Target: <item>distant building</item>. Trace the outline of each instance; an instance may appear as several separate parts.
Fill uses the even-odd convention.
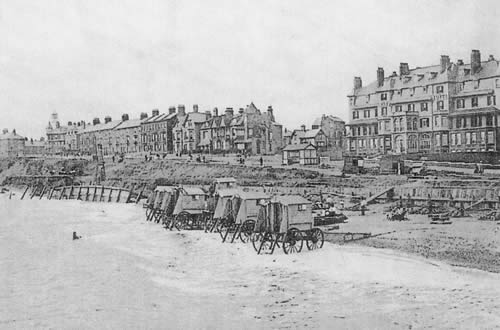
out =
[[[174,151],[177,153],[192,153],[200,150],[198,145],[201,141],[201,128],[203,123],[207,121],[209,114],[205,113],[200,113],[197,105],[193,105],[193,111],[186,114],[184,105],[179,105],[177,116],[177,123],[173,128],[173,135]]]
[[[76,154],[80,149],[78,137],[79,132],[84,129],[86,125],[84,121],[74,122],[68,122],[67,126],[61,125],[56,112],[51,114],[50,120],[46,128],[47,141],[46,144],[46,152],[50,154]]]
[[[27,156],[32,156],[37,157],[42,156],[46,154],[46,145],[45,141],[34,140],[32,139],[30,140],[26,140],[25,142],[24,151],[24,155]]]
[[[327,145],[325,150],[321,152],[321,156],[327,156],[331,159],[341,159],[344,146],[345,122],[341,119],[337,117],[330,115],[324,115],[324,114],[315,120],[312,125],[312,129],[321,129],[327,138]]]
[[[308,142],[304,144],[291,144],[285,147],[282,152],[282,163],[285,165],[299,164],[302,165],[317,165],[319,162],[319,160],[316,147]]]
[[[170,107],[168,114],[161,113],[156,109],[152,111],[152,116],[143,120],[141,123],[141,133],[142,151],[162,153],[174,153],[173,129],[177,122],[177,115],[175,107]]]
[[[350,120],[346,135],[347,141],[346,152],[356,155],[381,154],[436,153],[461,152],[499,151],[500,131],[499,122],[500,112],[496,104],[496,96],[500,91],[500,71],[499,62],[491,55],[487,61],[481,61],[481,53],[477,50],[472,50],[470,63],[466,64],[460,59],[454,64],[447,55],[442,55],[439,64],[423,67],[418,67],[410,70],[408,63],[401,63],[399,73],[394,72],[386,77],[383,68],[378,68],[375,81],[364,87],[360,77],[355,77],[353,91],[349,96]]]
[[[111,116],[105,116],[105,123],[100,123],[100,118],[94,118],[92,125],[86,127],[81,131],[79,133],[80,151],[84,154],[91,155],[97,154],[97,150],[102,146],[103,155],[111,155],[118,152],[120,146],[119,137],[120,135],[113,129],[122,123],[119,121],[112,121]]]
[[[19,157],[24,155],[25,142],[25,138],[17,134],[15,128],[9,133],[8,129],[3,129],[2,133],[0,136],[0,157],[4,158]]]
[[[137,153],[141,151],[141,124],[146,119],[129,119],[129,114],[122,114],[122,122],[113,129],[113,137],[115,141],[115,152],[124,154],[127,153]]]

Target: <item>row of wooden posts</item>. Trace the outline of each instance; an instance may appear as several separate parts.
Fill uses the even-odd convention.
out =
[[[131,190],[119,187],[92,185],[79,185],[56,187],[49,187],[46,185],[35,185],[27,185],[20,199],[39,197],[40,200],[45,196],[48,200],[57,199],[75,199],[84,201],[97,202],[137,203],[137,204],[144,195],[144,193],[147,185],[139,186],[137,190],[135,185]]]

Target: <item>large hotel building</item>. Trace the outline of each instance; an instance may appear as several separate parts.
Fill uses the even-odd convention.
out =
[[[399,73],[394,72],[386,77],[383,68],[378,68],[376,81],[363,87],[361,77],[355,77],[353,91],[349,97],[349,122],[346,126],[346,150],[348,154],[362,155],[424,153],[500,151],[500,137],[499,122],[500,112],[496,104],[496,95],[500,93],[500,73],[499,62],[491,54],[487,61],[481,61],[481,53],[477,50],[472,50],[470,64],[465,64],[462,60],[452,63],[448,55],[442,55],[438,65],[410,69],[408,63],[401,63]]]

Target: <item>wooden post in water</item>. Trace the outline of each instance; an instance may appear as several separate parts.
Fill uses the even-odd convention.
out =
[[[119,203],[120,201],[121,194],[122,190],[122,188],[119,188],[117,199],[117,201],[115,202]]]
[[[30,200],[31,198],[32,200],[35,195],[38,189],[38,188],[37,184],[35,187],[34,185],[34,188],[30,196]]]
[[[101,186],[101,191],[99,199],[99,202],[102,202],[103,201],[104,193],[104,186]]]
[[[30,187],[28,184],[20,199],[22,200],[29,189]]]
[[[71,199],[72,195],[73,195],[74,187],[72,184],[69,194],[68,199]]]
[[[85,201],[88,201],[89,200],[90,188],[88,185],[87,188],[85,197]]]
[[[129,192],[129,194],[127,198],[126,203],[129,203],[133,192],[135,188],[135,183],[132,188]]]
[[[137,204],[139,203],[141,196],[145,189],[147,185],[144,185],[143,189],[140,191],[135,202]]]
[[[64,185],[61,189],[61,194],[60,192],[59,200],[61,200],[64,195],[66,187]]]
[[[80,200],[81,198],[81,193],[82,187],[80,184],[77,197],[77,200]]]
[[[52,187],[48,196],[48,199],[51,200],[54,192],[55,191],[55,187]]]
[[[41,200],[46,190],[46,186],[43,186],[42,192],[41,192],[39,200],[40,199]]]
[[[112,200],[111,201],[112,197],[113,188],[111,186],[110,191],[108,197],[108,202],[109,204]]]
[[[97,186],[94,186],[94,191],[92,199],[92,203],[93,202],[96,200],[97,194]]]

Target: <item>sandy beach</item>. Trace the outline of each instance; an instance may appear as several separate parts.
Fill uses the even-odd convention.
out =
[[[392,251],[352,245],[342,246],[326,243],[322,250],[294,255],[257,255],[251,246],[240,243],[222,244],[218,235],[199,232],[167,232],[158,225],[144,221],[143,209],[134,205],[89,203],[74,201],[9,200],[5,194],[0,199],[2,214],[0,225],[0,277],[4,284],[0,290],[1,328],[108,328],[112,329],[165,328],[213,329],[218,328],[350,328],[394,329],[437,328],[490,329],[499,327],[500,317],[494,312],[500,308],[500,278],[498,274],[453,267],[441,262]],[[83,237],[74,242],[71,237],[73,230]]]

